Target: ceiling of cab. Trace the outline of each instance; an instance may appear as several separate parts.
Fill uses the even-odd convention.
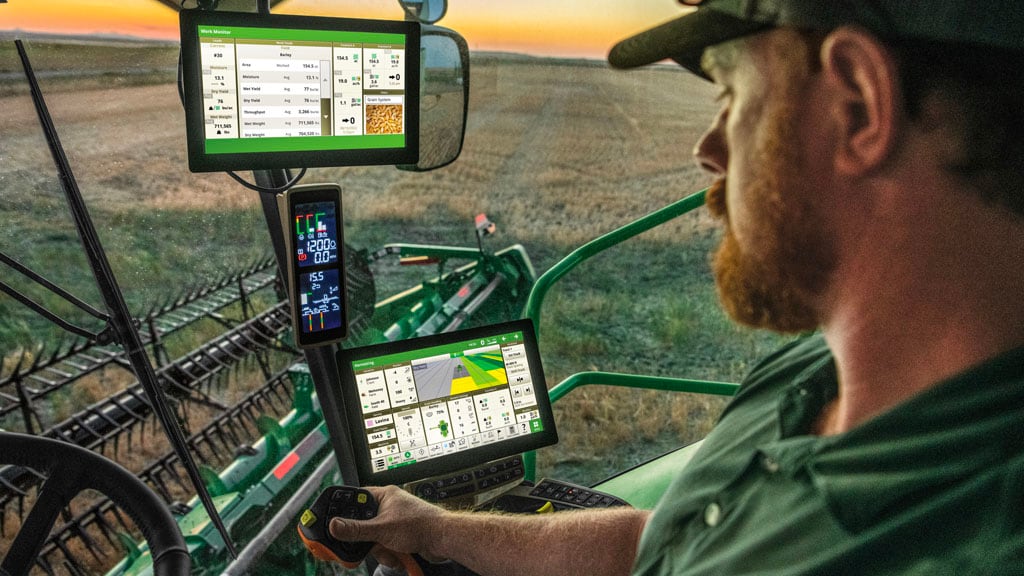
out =
[[[217,5],[217,11],[255,12],[255,8],[256,4],[255,0],[221,0]],[[181,9],[181,0],[156,0],[161,3],[177,11]],[[270,8],[279,4],[286,0],[269,0]],[[195,2],[190,0],[189,5],[193,5]]]

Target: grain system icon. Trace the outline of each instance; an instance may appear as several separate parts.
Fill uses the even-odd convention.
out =
[[[366,134],[399,134],[403,132],[403,105],[397,104],[368,104],[366,107]]]

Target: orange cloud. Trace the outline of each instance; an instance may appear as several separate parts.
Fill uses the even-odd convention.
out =
[[[178,37],[177,15],[175,11],[154,0],[150,2],[119,2],[107,0],[49,0],[45,2],[17,0],[12,0],[0,8],[0,12],[3,16],[2,25],[4,29],[61,34],[106,34],[129,35],[160,39],[174,39]]]
[[[619,0],[520,0],[513,4],[491,0],[450,0],[448,14],[441,23],[462,33],[473,50],[488,50],[522,52],[539,55],[603,57],[616,41],[633,33],[681,13],[679,6],[665,0],[635,0],[627,5]],[[0,8],[0,29],[67,34],[113,34],[172,40],[178,37],[177,13],[156,0],[125,2],[121,0],[11,0]],[[286,0],[274,8],[274,12],[281,13],[392,19],[401,18],[401,12],[394,0]]]

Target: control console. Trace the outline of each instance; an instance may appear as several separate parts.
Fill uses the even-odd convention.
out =
[[[404,486],[407,490],[423,499],[451,508],[473,508],[492,500],[503,492],[516,487],[526,476],[521,456],[516,455],[511,457],[490,462],[482,465],[461,470],[452,474],[409,483]]]
[[[515,513],[542,513],[573,509],[594,508],[605,508],[619,506],[630,506],[627,502],[613,495],[580,485],[564,481],[544,478],[535,484],[526,482],[503,494],[490,505],[491,509]]]

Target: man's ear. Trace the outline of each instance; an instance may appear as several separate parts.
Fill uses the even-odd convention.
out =
[[[823,79],[832,92],[832,111],[836,126],[837,143],[834,162],[837,172],[854,175],[869,172],[883,164],[892,152],[900,119],[897,65],[891,54],[873,35],[856,28],[845,27],[834,30],[823,42],[820,53]]]

